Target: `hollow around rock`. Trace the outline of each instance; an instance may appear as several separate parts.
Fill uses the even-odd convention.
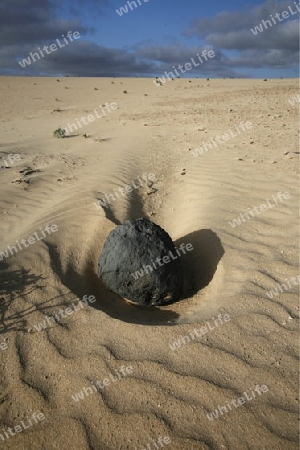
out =
[[[178,299],[181,291],[183,280],[183,272],[180,260],[175,251],[175,246],[167,232],[157,225],[145,218],[128,220],[123,224],[116,227],[107,237],[100,256],[98,266],[98,275],[109,289],[123,297],[144,306],[159,306]]]

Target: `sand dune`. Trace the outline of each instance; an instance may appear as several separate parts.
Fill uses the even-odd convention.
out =
[[[57,225],[58,231],[35,243],[11,252],[0,261],[1,301],[0,356],[1,360],[0,439],[1,448],[43,450],[61,449],[96,450],[163,448],[175,450],[240,449],[297,449],[297,367],[298,281],[299,269],[297,255],[298,244],[299,156],[297,124],[298,109],[287,101],[297,93],[297,80],[175,80],[157,88],[150,79],[2,78],[0,89],[2,101],[1,134],[1,223],[0,252],[40,232],[48,225]],[[177,244],[192,243],[194,250],[181,258],[186,274],[181,301],[164,307],[147,310],[126,302],[106,289],[96,275],[98,257],[108,233],[119,223],[137,217],[146,217],[163,227]],[[99,111],[107,103],[117,102],[118,108],[71,133],[64,140],[53,137],[54,130]],[[153,186],[144,184],[126,196],[116,195],[117,189],[149,173],[156,175]],[[216,138],[248,121],[253,127],[219,144]],[[13,435],[8,431],[40,411],[45,417]],[[103,207],[96,203],[107,194],[115,195],[115,200]],[[205,142],[212,147],[197,157],[191,153]],[[94,296],[96,301],[87,305],[79,302],[86,296]],[[251,398],[236,406],[228,402],[245,396]],[[171,443],[158,445],[158,437],[169,437]],[[22,159],[10,163],[9,154],[18,154]],[[257,214],[253,208],[263,204],[268,206]],[[257,385],[268,387],[266,392],[254,390]],[[288,198],[277,197],[278,193],[289,193]],[[230,319],[216,322],[220,314]],[[219,409],[219,418],[209,415]],[[63,310],[65,317],[54,316]],[[283,282],[281,289],[270,295]],[[198,332],[205,325],[208,331]]]

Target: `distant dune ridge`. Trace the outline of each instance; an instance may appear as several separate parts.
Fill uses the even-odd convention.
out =
[[[149,79],[71,78],[1,77],[1,158],[9,163],[0,172],[0,253],[30,237],[48,224],[57,226],[57,231],[7,254],[0,262],[1,333],[0,338],[0,435],[0,441],[7,450],[27,449],[134,450],[165,448],[175,450],[247,449],[292,450],[298,448],[297,421],[298,366],[296,346],[299,320],[298,211],[299,191],[298,102],[293,106],[288,102],[298,95],[298,80],[256,80],[178,79],[158,87]],[[184,286],[181,300],[160,308],[143,309],[128,302],[106,289],[97,276],[97,262],[106,238],[116,225],[140,217],[148,218],[167,231],[176,247],[189,243],[194,249],[179,257],[184,269]],[[93,113],[98,106],[114,103],[119,106],[102,118],[87,123],[64,138],[54,138],[53,132]],[[242,123],[252,122],[251,127],[195,158],[191,151]],[[289,192],[289,198],[250,216],[250,212],[277,194]],[[156,176],[129,190],[131,182],[150,172]],[[11,164],[8,155],[20,154]],[[125,189],[126,195],[108,197]],[[230,226],[237,217],[241,219],[238,226]],[[87,299],[83,307],[77,304],[79,299]],[[102,206],[99,200],[111,199]]]

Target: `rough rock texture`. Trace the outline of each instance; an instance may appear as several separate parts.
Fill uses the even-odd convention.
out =
[[[123,297],[145,306],[162,305],[178,299],[183,281],[183,273],[179,258],[175,251],[173,242],[169,235],[160,227],[147,219],[142,218],[134,220],[129,220],[115,228],[106,239],[98,264],[98,275],[109,289]],[[162,258],[169,255],[170,262],[164,263]],[[160,258],[159,263],[156,258]]]

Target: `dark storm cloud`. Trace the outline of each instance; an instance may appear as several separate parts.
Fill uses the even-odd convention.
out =
[[[106,9],[108,8],[112,8],[111,0],[88,0],[88,6],[87,11],[93,11],[93,13],[96,13],[101,15],[105,14]],[[70,11],[77,15],[81,17],[82,15],[83,8],[81,7],[87,6],[87,0],[76,0],[74,1],[73,1],[70,7]]]
[[[59,0],[0,0],[0,73],[19,75],[58,75],[65,74],[76,76],[145,76],[162,75],[165,71],[172,72],[172,67],[187,63],[205,49],[215,51],[215,57],[192,69],[187,75],[198,76],[222,77],[239,76],[238,70],[242,69],[245,77],[245,69],[255,69],[264,67],[285,69],[295,66],[298,61],[298,44],[299,30],[297,20],[286,20],[254,36],[250,29],[260,24],[261,20],[269,19],[271,14],[281,13],[290,6],[295,7],[292,0],[270,0],[247,11],[221,12],[210,18],[193,20],[183,34],[199,37],[200,46],[188,46],[178,42],[168,45],[162,45],[158,42],[144,42],[131,48],[118,49],[106,48],[92,41],[94,29],[84,26],[84,14],[92,12],[103,15],[111,5],[110,0],[73,0],[69,10],[72,20],[61,19]],[[39,47],[53,43],[69,31],[79,31],[81,38],[23,68],[17,62],[28,57],[31,52],[37,52]]]
[[[170,64],[181,63],[187,62],[191,57],[195,57],[196,54],[200,52],[205,48],[208,50],[214,47],[203,46],[193,47],[188,47],[181,45],[176,44],[172,44],[167,46],[153,44],[140,47],[136,47],[135,52],[137,56],[148,59]]]
[[[58,53],[57,56],[53,53],[39,62],[41,63],[40,68],[44,73],[50,73],[54,71],[64,73],[75,76],[134,76],[136,73],[141,75],[149,72],[153,67],[150,63],[142,62],[137,59],[134,55],[119,49],[109,49],[101,46],[94,43],[82,41],[78,41],[75,45],[70,45]]]
[[[210,75],[215,74],[215,76],[236,76],[237,74],[231,66],[230,59],[220,51],[215,49],[211,46],[205,46],[189,47],[177,44],[161,46],[162,45],[149,45],[142,47],[137,47],[135,50],[135,54],[140,58],[156,62],[156,72],[160,74],[164,73],[166,71],[173,71],[173,66],[177,67],[179,63],[183,65],[190,62],[192,57],[197,63],[197,53],[201,56],[202,50],[213,50],[215,54],[214,58],[209,58],[200,65],[192,69],[189,73],[195,76]]]
[[[219,33],[211,34],[207,35],[206,42],[214,46],[225,49],[235,49],[240,50],[257,49],[267,49],[298,50],[299,34],[299,24],[297,20],[292,20],[275,26],[255,35],[249,30],[244,30],[227,32],[223,34]]]
[[[79,40],[73,43],[70,43],[64,47],[38,60],[23,68],[16,62],[14,55],[21,50],[15,46],[9,49],[5,48],[0,49],[0,57],[3,63],[1,67],[11,67],[15,66],[19,75],[57,75],[62,74],[73,76],[135,76],[135,74],[142,75],[149,73],[156,68],[151,62],[140,61],[135,55],[120,49],[109,49],[94,43]],[[37,52],[39,49],[27,45],[23,50],[23,57],[31,52]]]
[[[272,14],[274,18],[276,13],[281,13],[288,10],[289,5],[295,13],[297,11],[292,0],[285,0],[279,1],[268,0],[264,4],[257,6],[251,10],[247,11],[229,12],[222,12],[209,19],[199,19],[192,21],[189,28],[183,33],[186,35],[196,35],[205,39],[208,44],[224,49],[248,50],[249,49],[298,49],[299,29],[298,19],[298,15],[290,16],[292,20],[285,20],[280,22],[276,19],[277,24],[273,24],[267,30],[264,28],[262,33],[255,35],[250,31],[262,22],[260,21],[269,19]]]
[[[211,18],[193,20],[183,34],[187,36],[198,36],[207,44],[222,50],[235,50],[240,54],[236,57],[232,57],[231,62],[232,66],[242,68],[260,68],[264,67],[284,69],[292,67],[298,63],[299,41],[299,32],[298,13],[290,16],[290,20],[282,20],[282,22],[275,18],[276,23],[260,32],[255,35],[250,31],[260,24],[262,20],[269,20],[271,14],[274,18],[277,13],[285,11],[289,11],[288,7],[290,6],[294,12],[298,12],[292,0],[268,0],[265,2],[247,11],[225,12],[220,12]]]
[[[70,30],[80,32],[82,35],[87,33],[88,29],[82,26],[77,18],[69,21],[60,19],[56,14],[55,6],[57,2],[49,0],[2,0],[0,19],[0,42],[2,46],[7,45],[23,45],[29,43],[40,43],[59,38],[63,34]]]
[[[66,20],[59,18],[58,14],[60,2],[56,0],[2,0],[0,19],[0,47],[1,69],[2,74],[10,73],[22,75],[52,75],[64,73],[76,76],[91,76],[133,74],[137,72],[145,73],[152,66],[148,63],[141,63],[132,55],[120,50],[106,49],[92,42],[84,41],[76,41],[55,52],[51,53],[40,59],[23,68],[17,62],[28,57],[30,53],[38,52],[38,47],[43,48],[44,45],[49,45],[59,39],[69,31],[78,31],[81,37],[86,36],[92,29],[84,27],[78,19]],[[104,0],[90,0],[89,7],[95,7],[99,13],[100,6],[107,6],[109,2]],[[72,5],[73,9],[85,3],[81,0],[75,0]]]
[[[206,37],[207,35],[218,34],[226,35],[228,33],[239,31],[248,31],[264,19],[270,19],[270,14],[274,15],[288,9],[288,5],[295,7],[292,0],[268,0],[261,5],[255,6],[252,10],[229,12],[224,11],[217,14],[213,18],[197,19],[193,20],[188,29],[185,30],[184,35],[198,35],[201,37]]]
[[[297,66],[299,57],[298,53],[291,50],[280,50],[275,49],[264,52],[266,51],[247,50],[243,52],[236,58],[232,58],[231,63],[236,67],[244,67],[256,69],[261,68],[268,67],[274,69],[283,69],[289,67]]]

